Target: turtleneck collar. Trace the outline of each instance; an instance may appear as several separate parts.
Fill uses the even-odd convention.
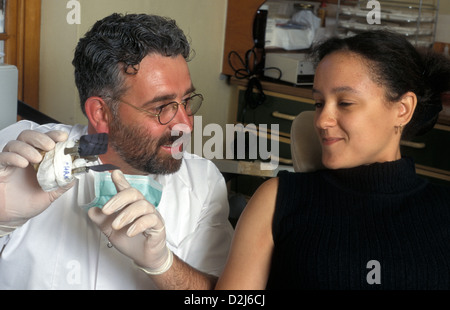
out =
[[[345,169],[329,170],[324,171],[324,176],[327,180],[343,190],[349,191],[353,191],[362,193],[383,194],[406,192],[416,189],[419,185],[424,184],[424,180],[416,176],[414,162],[411,158],[405,157],[391,162],[377,163]]]

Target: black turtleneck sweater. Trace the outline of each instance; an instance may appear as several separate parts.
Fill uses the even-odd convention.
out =
[[[432,184],[416,175],[413,160],[405,158],[394,162],[380,163],[348,169],[324,170],[311,173],[280,173],[278,194],[273,224],[273,236],[275,245],[267,288],[276,289],[450,289],[450,188]]]

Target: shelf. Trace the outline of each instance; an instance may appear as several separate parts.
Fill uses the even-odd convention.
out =
[[[300,97],[310,99],[312,100],[312,86],[295,86],[291,84],[283,82],[272,82],[265,80],[261,80],[262,87],[265,91],[269,91],[295,97]],[[239,79],[232,76],[229,81],[231,85],[235,85],[239,86],[246,87],[248,83],[248,79]]]
[[[380,24],[370,24],[367,18],[368,14],[374,9],[366,7],[367,1],[355,0],[339,0],[336,18],[336,25],[335,34],[344,37],[358,32],[376,29],[384,29],[396,32],[407,36],[412,44],[422,47],[431,47],[434,43],[436,30],[437,16],[439,5],[439,0],[435,6],[435,0],[409,1],[401,1],[380,0]]]
[[[248,175],[262,177],[276,177],[279,171],[287,171],[294,172],[293,166],[283,165],[278,165],[272,169],[267,169],[265,170],[261,169],[261,165],[264,165],[264,163],[257,161],[244,161],[238,160],[216,159],[212,159],[212,161],[218,168],[222,173],[227,173],[244,175]]]

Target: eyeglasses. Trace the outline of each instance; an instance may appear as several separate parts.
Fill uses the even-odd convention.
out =
[[[149,111],[136,106],[129,103],[120,99],[119,101],[126,104],[131,107],[141,112],[157,118],[161,125],[165,125],[173,120],[178,110],[179,105],[183,105],[186,111],[188,116],[194,115],[200,108],[202,104],[203,100],[203,96],[200,94],[195,94],[190,97],[186,99],[179,103],[175,101],[153,108],[154,112]]]

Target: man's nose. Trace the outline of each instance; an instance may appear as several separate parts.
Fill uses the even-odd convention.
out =
[[[185,108],[181,103],[178,107],[178,108],[177,112],[175,116],[169,124],[171,128],[172,128],[177,125],[182,124],[184,129],[183,131],[187,133],[188,133],[192,132],[193,128],[193,116],[189,116]]]

